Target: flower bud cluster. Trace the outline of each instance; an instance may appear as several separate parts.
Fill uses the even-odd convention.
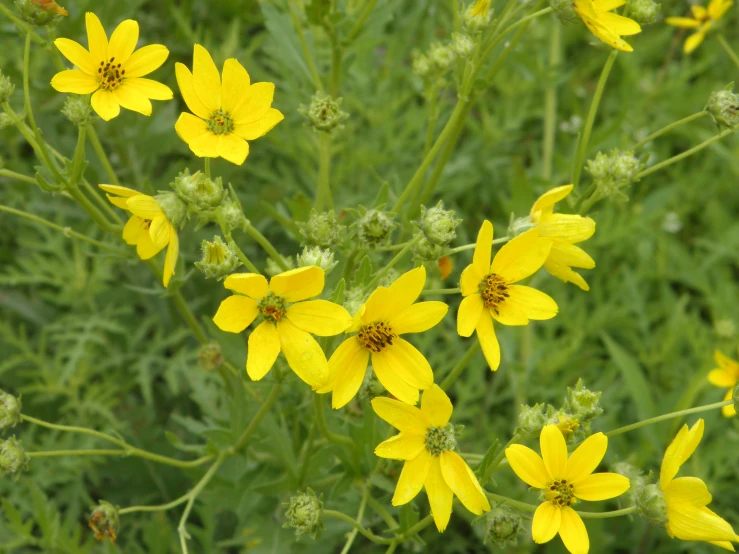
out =
[[[334,269],[338,263],[335,259],[334,254],[331,250],[322,248],[318,246],[305,246],[300,254],[297,255],[296,260],[298,267],[316,266],[324,270],[324,274],[328,274]]]
[[[629,17],[641,25],[647,25],[655,23],[658,15],[661,9],[661,4],[656,3],[654,0],[630,0],[628,3]]]
[[[174,192],[162,191],[154,197],[160,207],[167,217],[171,224],[177,228],[181,227],[189,216],[187,204]]]
[[[336,247],[344,242],[346,227],[340,224],[333,210],[326,212],[318,212],[312,209],[307,222],[297,224],[301,235],[303,239],[301,245],[304,246],[316,246],[331,249]]]
[[[20,476],[21,472],[29,470],[30,459],[23,448],[22,443],[15,438],[15,435],[9,438],[0,442],[0,476],[8,475],[12,478],[17,481]]]
[[[90,124],[93,120],[91,104],[89,98],[85,96],[71,94],[66,97],[65,103],[61,111],[74,125],[81,126]]]
[[[484,544],[490,543],[494,546],[501,548],[517,545],[518,537],[526,533],[523,516],[519,511],[504,503],[497,503],[492,506],[490,511],[486,513],[484,518],[485,530]]]
[[[8,76],[4,75],[0,70],[0,104],[8,101],[13,94],[15,89],[14,85]]]
[[[21,403],[20,399],[4,391],[0,390],[0,430],[5,430],[14,427],[21,419]]]
[[[317,497],[312,489],[308,488],[305,493],[300,493],[290,498],[289,503],[283,504],[287,509],[285,515],[287,519],[283,527],[295,529],[295,534],[298,536],[305,534],[309,534],[314,539],[319,530],[324,530],[323,519],[323,506],[322,497]]]
[[[15,0],[15,4],[20,18],[26,22],[36,26],[43,26],[52,25],[58,23],[62,17],[68,15],[67,11],[53,1],[49,0]]]
[[[710,114],[719,127],[732,128],[739,126],[739,94],[733,93],[733,82],[724,89],[719,91],[714,91],[709,98],[708,103],[705,108]]]
[[[587,162],[586,168],[593,178],[599,194],[602,198],[614,196],[619,196],[624,199],[628,198],[620,190],[635,181],[642,165],[632,151],[622,151],[614,148],[610,153],[606,154],[601,152],[597,154],[595,159]]]
[[[187,168],[175,178],[171,186],[176,192],[179,197],[185,202],[192,213],[202,210],[211,210],[221,205],[228,195],[228,192],[224,190],[221,177],[212,180],[198,170],[192,175]]]
[[[360,246],[369,250],[388,244],[393,230],[398,226],[394,219],[396,214],[380,209],[367,209],[359,205],[358,212],[359,219],[350,226],[355,232]]]
[[[335,99],[326,93],[318,91],[311,97],[311,103],[307,106],[301,104],[298,109],[299,113],[307,118],[307,123],[317,132],[332,133],[334,130],[343,129],[343,121],[349,118],[349,114],[341,110],[342,98]]]
[[[456,237],[456,229],[463,220],[455,218],[454,210],[445,210],[443,202],[439,201],[436,206],[429,208],[422,206],[420,218],[413,222],[422,236],[415,245],[413,250],[416,261],[423,263],[436,262],[448,253],[449,245]]]
[[[469,5],[462,13],[462,24],[464,29],[468,32],[473,34],[481,32],[489,24],[491,17],[490,5],[492,0],[476,0],[474,3]]]
[[[441,79],[453,66],[460,59],[465,59],[475,50],[475,41],[469,34],[463,33],[454,33],[448,43],[435,42],[430,45],[428,51],[424,53],[414,52],[413,67],[414,73],[419,77],[432,81]]]
[[[225,278],[241,265],[241,263],[237,256],[225,241],[219,236],[215,236],[212,242],[205,240],[201,243],[202,257],[199,262],[195,262],[195,266],[203,273],[206,279],[211,278],[219,281]]]
[[[207,372],[214,371],[221,367],[224,363],[224,357],[220,345],[214,342],[210,342],[200,347],[198,354],[198,360],[202,369]]]

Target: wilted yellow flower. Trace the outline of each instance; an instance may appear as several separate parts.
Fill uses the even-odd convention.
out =
[[[468,510],[477,515],[490,510],[490,504],[471,469],[455,451],[456,443],[453,426],[449,422],[454,407],[441,387],[435,384],[423,393],[420,409],[394,399],[379,397],[372,400],[372,406],[378,416],[401,432],[397,435],[379,444],[374,453],[380,457],[405,461],[392,501],[393,506],[403,505],[409,502],[425,487],[434,520],[439,531],[444,532],[451,515],[453,495],[457,496],[461,502]]]
[[[439,258],[437,263],[440,271],[442,280],[446,280],[453,271],[453,262],[449,256],[444,256]]]
[[[67,10],[60,6],[53,0],[32,0],[33,3],[37,5],[41,8],[47,11],[52,11],[59,15],[64,16],[68,16]]]
[[[731,399],[735,388],[739,382],[739,362],[732,360],[717,350],[714,353],[715,362],[720,366],[709,373],[708,378],[709,382],[717,387],[728,388],[727,392],[724,398],[725,401]],[[737,413],[734,404],[732,404],[722,407],[722,412],[725,417],[729,417],[736,416]]]
[[[472,263],[462,273],[460,281],[461,293],[464,297],[459,309],[457,320],[457,328],[459,336],[468,337],[475,331],[489,366],[494,372],[500,365],[500,349],[493,325],[493,319],[504,325],[526,325],[531,320],[545,320],[554,317],[558,311],[557,305],[551,297],[531,287],[513,284],[531,275],[541,268],[548,256],[552,247],[552,239],[541,237],[538,229],[532,229],[511,240],[500,249],[491,263],[491,252],[493,240],[493,225],[488,221],[484,221],[478,235]]]
[[[641,27],[636,21],[610,12],[615,9],[626,4],[626,0],[574,0],[574,9],[587,27],[598,39],[616,49],[627,52],[632,52],[633,48],[620,37],[641,33]]]
[[[91,104],[96,113],[106,121],[119,115],[121,107],[147,115],[152,113],[151,100],[170,100],[173,96],[171,89],[160,83],[143,77],[160,67],[168,57],[169,51],[162,45],[147,45],[134,52],[139,36],[139,27],[137,21],[125,20],[115,29],[109,41],[100,21],[94,13],[86,12],[86,19],[89,51],[77,42],[64,38],[59,38],[53,42],[63,55],[78,68],[57,73],[50,83],[57,91],[84,95],[92,93]]]
[[[269,82],[251,83],[247,71],[235,58],[227,59],[224,64],[222,78],[208,51],[196,43],[194,50],[192,74],[184,64],[178,62],[175,67],[177,80],[183,99],[193,114],[182,112],[175,126],[177,133],[188,145],[194,154],[200,157],[216,158],[221,157],[237,165],[243,164],[249,152],[248,140],[254,140],[264,135],[285,117],[282,113],[271,107],[275,85]]]
[[[703,6],[695,5],[691,6],[692,18],[686,17],[670,17],[666,20],[668,24],[682,28],[690,28],[697,29],[696,32],[689,36],[684,43],[684,52],[688,54],[695,50],[703,41],[707,32],[710,30],[714,23],[720,19],[733,4],[733,0],[711,0],[707,9]]]
[[[351,324],[351,316],[343,307],[325,300],[307,300],[320,294],[324,288],[325,274],[320,267],[308,266],[295,269],[276,275],[268,282],[263,275],[252,273],[231,274],[224,282],[225,288],[239,293],[223,300],[212,321],[222,330],[231,333],[242,333],[260,314],[264,320],[249,334],[247,353],[246,371],[253,380],[260,380],[267,374],[282,350],[291,369],[304,381],[314,388],[325,385],[328,374],[326,357],[317,341],[310,335],[331,336],[342,332]]]
[[[163,274],[163,286],[167,287],[175,270],[179,247],[177,229],[168,218],[155,198],[125,187],[113,185],[99,185],[101,189],[106,190],[109,201],[118,207],[128,211],[133,214],[124,227],[123,232],[123,238],[127,244],[136,246],[138,256],[143,260],[150,259],[158,253],[166,246],[168,247],[165,259]]]
[[[702,541],[709,542],[728,550],[735,551],[730,542],[739,542],[739,538],[730,524],[706,507],[713,500],[704,482],[696,477],[686,477],[674,478],[680,468],[694,452],[701,440],[704,429],[704,419],[700,419],[690,428],[684,424],[666,451],[661,466],[659,486],[664,495],[667,511],[666,530],[671,537],[689,541]]]
[[[586,554],[589,550],[589,538],[583,521],[571,506],[579,500],[598,501],[618,497],[630,488],[629,478],[613,473],[593,473],[607,452],[608,438],[602,433],[597,433],[587,438],[569,457],[566,443],[562,432],[554,425],[546,425],[540,435],[541,456],[526,446],[514,444],[506,449],[505,454],[510,466],[520,479],[532,487],[543,490],[547,500],[539,505],[534,514],[532,526],[532,538],[538,544],[549,542],[558,532],[567,550],[573,554]]]
[[[404,334],[424,332],[439,323],[448,310],[448,306],[442,302],[435,301],[414,303],[424,288],[426,277],[426,269],[422,266],[404,274],[388,287],[378,287],[370,296],[366,303],[360,307],[347,331],[357,334],[345,340],[334,352],[329,361],[329,380],[326,386],[318,389],[318,393],[332,392],[332,407],[337,409],[347,404],[357,393],[363,381],[370,358],[375,374],[384,387],[395,397],[408,404],[417,404],[420,390],[430,389],[434,382],[433,372],[426,358],[412,344],[399,337]]]
[[[534,204],[530,213],[531,219],[539,230],[540,236],[551,238],[553,242],[551,250],[544,266],[549,273],[565,282],[572,282],[583,290],[588,291],[589,287],[587,283],[572,267],[591,269],[595,267],[595,262],[589,255],[574,244],[587,240],[594,234],[596,225],[593,219],[574,214],[553,214],[555,204],[569,195],[574,185],[566,185],[552,189],[541,196]]]

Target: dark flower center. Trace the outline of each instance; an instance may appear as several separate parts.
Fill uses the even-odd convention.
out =
[[[125,70],[121,68],[121,63],[115,63],[115,57],[111,57],[109,61],[101,61],[98,70],[98,82],[103,90],[114,90],[121,84],[125,74]]]
[[[492,309],[498,314],[498,306],[506,300],[509,296],[508,288],[506,282],[497,274],[491,273],[480,282],[479,289],[481,296],[486,307]]]
[[[392,345],[393,341],[397,336],[389,325],[383,322],[373,322],[362,327],[359,331],[357,336],[361,345],[373,352],[380,352],[389,345]]]

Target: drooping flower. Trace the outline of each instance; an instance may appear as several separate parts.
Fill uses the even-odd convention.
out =
[[[696,29],[696,31],[687,38],[684,44],[684,52],[688,54],[694,51],[703,41],[707,33],[718,20],[721,19],[726,12],[733,4],[733,0],[711,0],[707,8],[697,5],[690,6],[693,17],[670,17],[666,20],[668,24],[678,27]]]
[[[460,336],[469,337],[475,330],[489,366],[494,372],[500,365],[500,349],[493,325],[493,319],[504,325],[526,325],[531,320],[545,320],[554,317],[558,311],[557,305],[551,297],[531,287],[513,284],[537,272],[545,262],[552,247],[552,239],[540,236],[540,231],[534,228],[511,240],[500,249],[491,263],[491,252],[493,240],[493,225],[488,221],[484,221],[478,235],[472,263],[462,273],[460,281],[461,293],[464,298],[460,306],[457,319],[457,329]]]
[[[237,165],[243,164],[249,152],[248,141],[262,137],[284,118],[281,112],[271,107],[275,85],[268,82],[251,83],[248,73],[238,61],[232,58],[225,61],[221,75],[207,50],[196,43],[194,50],[192,73],[182,62],[175,65],[178,86],[185,102],[192,113],[183,112],[176,123],[175,128],[181,139],[187,143],[193,153],[200,157],[216,158],[221,157]]]
[[[376,446],[375,454],[380,457],[405,461],[392,501],[394,507],[410,502],[425,487],[434,520],[439,531],[445,531],[451,515],[453,495],[457,496],[461,502],[468,510],[477,515],[490,510],[490,504],[474,474],[462,458],[455,452],[456,444],[453,425],[449,423],[453,408],[447,394],[436,384],[424,391],[420,408],[386,397],[379,397],[372,400],[373,409],[378,416],[401,432],[397,435]]]
[[[587,438],[569,457],[564,436],[556,425],[546,425],[540,435],[541,456],[526,446],[515,444],[506,449],[505,454],[511,467],[518,477],[530,486],[544,491],[546,501],[539,505],[533,517],[532,534],[534,542],[541,544],[550,541],[558,532],[567,550],[573,554],[588,554],[589,540],[586,528],[581,518],[571,506],[580,500],[597,501],[614,498],[626,492],[630,487],[629,478],[613,473],[593,473],[607,452],[608,438],[602,433],[597,433]]]
[[[714,354],[715,360],[719,367],[711,371],[708,376],[709,382],[717,387],[728,388],[724,401],[731,400],[734,389],[739,382],[739,362],[732,360],[717,350]],[[722,407],[722,412],[725,417],[729,417],[736,416],[737,412],[733,404]]]
[[[64,38],[55,39],[54,44],[64,56],[78,68],[59,72],[52,78],[51,86],[58,91],[83,95],[92,93],[91,104],[96,113],[103,119],[107,121],[119,115],[121,107],[146,115],[152,115],[152,106],[150,100],[169,100],[174,97],[170,88],[156,81],[144,77],[160,67],[168,57],[169,51],[165,46],[157,44],[145,46],[134,52],[139,36],[139,24],[133,20],[125,20],[115,29],[109,41],[101,23],[95,14],[86,12],[86,21],[89,51],[77,42]]]
[[[106,190],[109,201],[118,207],[133,214],[124,227],[122,236],[127,244],[136,246],[138,256],[143,260],[149,259],[168,246],[164,264],[163,277],[163,286],[167,288],[171,278],[175,271],[179,248],[177,228],[162,208],[156,198],[125,187],[113,185],[99,185],[101,189]]]
[[[268,282],[263,275],[252,273],[231,274],[224,282],[224,287],[237,293],[222,301],[213,321],[221,330],[232,333],[242,333],[260,314],[263,320],[249,335],[247,351],[246,372],[255,381],[262,379],[272,367],[281,351],[284,355],[290,368],[304,381],[314,388],[325,385],[329,373],[325,354],[312,334],[320,336],[332,336],[342,332],[351,324],[351,316],[343,307],[325,300],[307,300],[320,294],[324,287],[325,275],[321,267],[309,266],[295,269],[276,275]]]
[[[335,410],[347,404],[357,393],[364,379],[367,366],[370,360],[377,378],[392,395],[406,403],[417,404],[420,390],[430,389],[434,382],[433,372],[428,361],[415,347],[405,340],[400,335],[427,331],[441,321],[449,308],[445,303],[436,301],[414,303],[424,288],[426,277],[425,267],[421,266],[402,275],[388,287],[378,287],[356,313],[347,332],[356,334],[345,340],[334,352],[329,360],[329,380],[326,386],[318,389],[318,393],[332,392],[332,405]]]
[[[574,0],[574,7],[575,11],[590,31],[601,41],[616,49],[627,52],[632,52],[633,48],[620,37],[637,34],[641,32],[641,27],[636,21],[610,12],[615,9],[626,4],[626,0]]]
[[[565,282],[572,282],[583,290],[588,291],[589,286],[579,273],[573,271],[572,267],[591,269],[595,267],[595,262],[589,255],[575,244],[587,240],[594,234],[596,225],[593,219],[575,214],[562,214],[553,212],[555,204],[566,197],[573,190],[573,185],[565,185],[550,190],[537,199],[532,208],[530,214],[531,219],[539,230],[540,236],[551,238],[553,242],[551,250],[544,266],[549,273]]]
[[[712,498],[705,483],[697,477],[685,477],[675,478],[680,468],[694,452],[701,440],[704,429],[704,419],[700,419],[690,428],[684,424],[665,452],[660,472],[659,486],[663,494],[667,510],[666,530],[670,537],[688,541],[702,541],[709,542],[728,550],[734,551],[731,542],[739,542],[739,538],[730,524],[707,507]]]

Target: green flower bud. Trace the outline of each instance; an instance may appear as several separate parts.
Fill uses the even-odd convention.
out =
[[[331,250],[325,249],[315,246],[305,246],[302,252],[297,255],[297,267],[317,266],[324,270],[324,273],[327,275],[335,268],[338,263],[334,258],[334,254]]]
[[[221,215],[226,226],[231,231],[237,229],[245,230],[248,226],[250,222],[245,216],[242,209],[237,202],[230,198],[226,198],[219,207]]]
[[[98,505],[94,509],[89,520],[89,525],[93,532],[96,540],[104,540],[109,539],[111,543],[115,542],[120,524],[119,508],[104,500],[100,500]]]
[[[412,65],[414,74],[422,78],[429,76],[432,70],[432,66],[430,61],[426,55],[420,54],[417,50],[413,54],[413,63]]]
[[[618,462],[611,466],[611,470],[615,473],[622,475],[628,478],[630,482],[630,487],[626,493],[617,499],[621,507],[625,507],[637,504],[639,497],[644,493],[644,489],[647,484],[647,480],[640,469],[627,462]]]
[[[8,101],[13,94],[15,89],[15,87],[9,77],[5,75],[0,70],[0,104]]]
[[[603,413],[603,409],[599,402],[602,392],[594,392],[587,389],[584,385],[582,379],[579,379],[574,389],[567,387],[567,396],[563,409],[571,413],[574,418],[578,420],[591,420]]]
[[[0,476],[10,475],[16,482],[22,471],[28,471],[30,460],[22,446],[21,441],[16,440],[15,436],[12,436],[6,440],[0,442]]]
[[[155,196],[155,199],[171,224],[176,228],[180,228],[184,223],[188,216],[187,206],[178,196],[178,195],[172,192],[164,191],[166,192],[161,192]]]
[[[657,484],[649,484],[644,487],[636,502],[637,512],[643,519],[659,526],[664,526],[667,522],[667,508],[663,493]]]
[[[64,106],[61,111],[72,123],[78,126],[87,125],[92,122],[93,118],[92,113],[92,108],[90,102],[89,97],[69,94],[66,99]]]
[[[654,24],[661,9],[661,5],[653,1],[655,0],[629,0],[628,5],[629,11],[628,16],[641,25]]]
[[[452,240],[456,238],[456,228],[463,220],[455,218],[455,211],[444,209],[443,201],[440,200],[436,206],[428,209],[424,206],[421,207],[421,215],[419,220],[415,224],[423,233],[426,239],[433,244],[448,245]]]
[[[725,319],[717,320],[714,324],[714,331],[719,337],[728,339],[734,337],[736,333],[736,326],[733,320],[727,318],[723,318]]]
[[[215,208],[219,206],[227,196],[228,192],[224,190],[221,178],[209,179],[205,174],[198,171],[191,175],[188,168],[179,174],[171,185],[182,200],[189,204],[196,210],[207,210]]]
[[[550,0],[550,5],[552,8],[556,17],[563,23],[571,23],[577,21],[579,18],[573,7],[573,2],[570,0]]]
[[[337,129],[343,128],[343,123],[350,115],[340,109],[342,98],[335,99],[323,92],[316,92],[312,97],[310,106],[300,105],[298,109],[299,113],[307,118],[308,124],[312,126],[314,131],[329,133]]]
[[[473,4],[469,5],[462,13],[462,25],[467,31],[474,34],[480,32],[489,24],[491,16],[490,9],[491,0],[476,0]]]
[[[225,278],[241,265],[241,262],[233,251],[220,236],[215,236],[212,242],[204,240],[201,245],[202,253],[202,257],[199,262],[195,262],[195,266],[204,274],[205,278],[212,278],[219,281]]]
[[[724,89],[719,91],[714,91],[709,98],[708,103],[705,108],[710,114],[719,127],[736,128],[739,124],[739,94],[733,93],[733,82]]]
[[[315,246],[332,249],[337,246],[343,243],[344,239],[345,226],[339,224],[333,210],[319,213],[312,209],[308,221],[304,223],[298,223],[300,233],[303,238],[301,246]]]
[[[0,430],[4,430],[15,426],[21,419],[21,403],[20,399],[4,391],[0,390]]]
[[[430,65],[434,70],[442,73],[449,69],[456,60],[456,55],[452,48],[446,45],[439,43],[433,43],[430,47],[428,54],[427,54]]]
[[[15,119],[9,115],[5,113],[0,113],[0,129],[2,129],[15,125]]]
[[[58,23],[61,19],[62,15],[66,15],[66,11],[58,7],[60,11],[49,10],[39,5],[39,1],[27,0],[15,0],[15,4],[18,11],[18,15],[26,22],[38,26],[45,26]]]
[[[436,244],[429,241],[426,237],[422,237],[413,247],[414,260],[421,263],[436,262],[448,253],[449,249],[446,245]]]
[[[528,439],[539,437],[543,428],[546,423],[546,406],[543,404],[537,404],[533,406],[522,405],[519,415],[517,427],[515,433],[523,438]]]
[[[512,214],[508,229],[508,236],[513,238],[535,227],[536,225],[532,220],[530,216],[521,217],[521,218],[514,219]]]
[[[364,211],[360,209],[361,216],[357,222],[353,224],[356,229],[360,245],[370,249],[387,244],[393,231],[398,224],[394,221],[395,214],[391,212],[387,212],[374,209]]]
[[[594,160],[587,161],[586,169],[592,176],[601,197],[620,196],[625,198],[624,194],[620,192],[620,189],[634,182],[641,167],[641,164],[632,151],[622,151],[614,149],[608,154],[599,152]]]
[[[475,42],[467,35],[459,33],[455,33],[452,35],[451,50],[460,58],[465,58],[472,54],[475,48]]]
[[[287,509],[285,515],[287,519],[283,526],[285,528],[294,528],[296,536],[308,534],[314,539],[318,531],[324,529],[323,520],[323,506],[322,497],[317,497],[312,489],[307,488],[306,492],[292,497],[288,503],[283,504]]]
[[[198,360],[201,367],[204,371],[209,372],[214,371],[221,367],[224,363],[224,359],[220,345],[214,342],[210,342],[200,347],[198,354]]]
[[[508,505],[504,503],[494,503],[488,513],[484,515],[485,529],[485,533],[484,544],[492,543],[495,547],[504,548],[510,546],[517,546],[517,541],[519,536],[525,534],[523,519],[521,513]]]
[[[276,261],[271,258],[267,258],[265,265],[265,273],[271,277],[277,275],[286,271],[286,270],[279,266]],[[288,270],[296,267],[291,257],[285,257],[281,257],[287,266]]]

